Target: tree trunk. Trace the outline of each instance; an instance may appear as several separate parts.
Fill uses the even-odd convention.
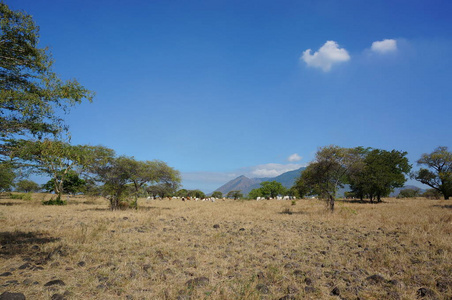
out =
[[[335,200],[333,196],[329,195],[329,204],[331,212],[335,211],[334,210],[334,208]]]

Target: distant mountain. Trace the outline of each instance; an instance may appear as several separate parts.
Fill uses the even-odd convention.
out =
[[[287,188],[291,188],[304,169],[305,169],[303,166],[302,168],[284,173],[276,177],[270,178],[249,178],[243,175],[236,178],[228,182],[215,190],[221,192],[225,195],[231,191],[240,190],[245,196],[252,190],[260,187],[260,183],[266,181],[275,181],[280,182],[283,186]]]

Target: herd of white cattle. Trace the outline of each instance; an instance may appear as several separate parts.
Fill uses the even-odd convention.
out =
[[[221,198],[209,197],[205,198],[185,197],[167,197],[169,198],[164,198],[167,199],[171,200],[192,201],[202,201],[202,202],[206,201],[210,202],[214,202],[218,200],[225,200],[229,198]],[[275,198],[257,197],[256,199],[257,201],[266,200],[274,200],[272,199],[279,200],[295,200],[296,198],[292,196],[278,196]],[[149,196],[148,198],[147,196],[147,200],[163,200],[162,198],[158,197],[153,197]]]

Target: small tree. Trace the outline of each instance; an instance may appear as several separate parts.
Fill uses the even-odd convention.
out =
[[[188,196],[194,198],[201,198],[201,199],[206,197],[205,193],[198,189],[194,189],[196,190],[189,190],[188,192]]]
[[[303,171],[297,183],[298,186],[304,190],[308,191],[308,194],[314,194],[318,195],[322,198],[326,199],[328,205],[331,211],[334,211],[334,207],[337,190],[347,182],[347,175],[355,169],[360,168],[361,158],[357,149],[343,148],[331,145],[333,146],[322,147],[317,153],[315,161],[309,164],[307,168]]]
[[[78,173],[72,170],[69,170],[66,175],[63,181],[63,193],[75,195],[75,194],[80,193],[84,191],[87,184],[85,180],[81,178],[80,177]],[[56,192],[55,186],[55,179],[51,179],[41,187],[45,190],[48,192]]]
[[[134,197],[130,206],[137,209],[137,203],[138,197],[146,184],[157,184],[157,186],[161,186],[165,184],[169,184],[175,190],[180,181],[179,172],[173,169],[160,161],[137,161],[132,157],[121,156],[116,158],[110,158],[108,162],[104,164],[96,164],[91,168],[91,172],[97,175],[96,180],[103,183],[103,193],[110,201],[110,205],[112,210],[121,208],[121,202],[129,201],[129,197]]]
[[[263,197],[261,188],[257,188],[252,190],[248,193],[248,199],[257,199],[259,197]]]
[[[442,195],[438,190],[434,189],[427,189],[422,195],[422,197],[424,197],[428,199],[433,199],[437,200],[441,198]]]
[[[214,191],[211,196],[215,198],[219,198],[217,199],[223,198],[223,196],[222,192],[218,191]]]
[[[428,167],[428,169],[422,168],[418,171],[412,174],[412,177],[418,181],[429,186],[442,194],[446,201],[452,194],[452,153],[448,151],[447,147],[442,146],[437,148],[431,154],[423,154],[419,160],[417,161],[418,165],[424,165]]]
[[[230,198],[231,198],[235,200],[236,200],[243,197],[243,193],[242,195],[241,191],[237,190],[236,191],[232,191],[228,192],[227,196],[225,197]]]
[[[284,195],[286,192],[286,188],[280,183],[276,181],[265,181],[259,184],[261,185],[260,189],[263,196],[267,198],[275,198],[279,195]]]
[[[398,198],[414,198],[420,196],[420,189],[418,188],[408,188],[400,191],[397,197]]]
[[[32,192],[36,192],[40,190],[40,186],[36,182],[29,180],[20,180],[16,185],[16,190],[18,191],[27,193]]]

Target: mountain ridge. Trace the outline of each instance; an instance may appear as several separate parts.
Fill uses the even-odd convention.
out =
[[[219,191],[225,195],[231,191],[239,190],[245,196],[252,190],[260,187],[260,183],[266,181],[275,181],[280,182],[283,186],[287,188],[291,188],[305,167],[283,173],[275,177],[257,178],[249,178],[243,175],[241,175],[218,188],[214,191]]]

